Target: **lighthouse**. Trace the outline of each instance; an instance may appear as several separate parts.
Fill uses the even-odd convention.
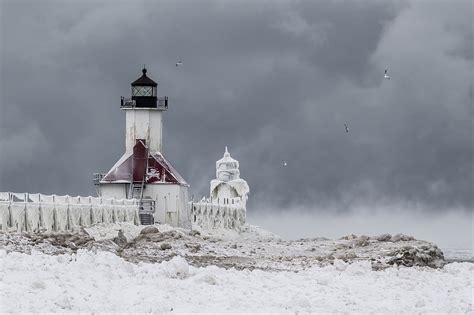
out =
[[[168,97],[158,97],[157,88],[158,84],[147,75],[147,69],[143,68],[141,77],[131,83],[131,98],[121,97],[120,107],[125,113],[125,153],[106,174],[94,174],[94,182],[99,196],[103,198],[136,199],[140,204],[139,216],[142,224],[165,223],[175,226],[183,226],[187,220],[188,185],[183,178],[165,158],[162,151],[163,127],[163,113],[168,110]]]

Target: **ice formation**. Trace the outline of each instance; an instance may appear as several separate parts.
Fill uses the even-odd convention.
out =
[[[0,196],[0,209],[2,221],[2,230],[7,231],[12,230],[20,232],[24,231],[35,232],[42,230],[51,231],[65,231],[70,230],[75,227],[87,227],[99,223],[129,222],[134,224],[138,224],[138,205],[135,199],[124,200],[112,198],[80,197],[35,194],[21,193],[2,193]]]
[[[226,146],[223,158],[216,162],[216,179],[211,180],[210,187],[210,196],[213,198],[241,198],[244,208],[246,203],[248,192],[249,194],[249,187],[246,181],[240,178],[239,162],[231,157]]]
[[[132,222],[139,225],[139,202],[135,199],[127,199],[100,197],[81,197],[20,193],[4,193],[0,192],[0,207],[2,230],[7,231],[12,230],[34,232],[43,230],[48,231],[67,231],[80,226],[87,227],[101,223]],[[172,225],[187,226],[191,223],[205,229],[223,229],[240,230],[246,221],[246,202],[249,191],[249,187],[246,181],[240,178],[239,162],[231,157],[226,147],[223,158],[216,162],[216,178],[210,181],[210,196],[195,202],[190,202],[186,212],[180,216],[180,211],[173,212],[171,208],[181,209],[180,200],[187,200],[187,194],[172,197],[171,191],[162,196],[163,202],[157,204],[163,206],[167,214],[178,213],[177,220],[171,220],[161,216],[159,222],[176,222]]]
[[[211,180],[210,185],[210,197],[191,203],[192,223],[205,229],[214,229],[218,228],[233,229],[238,229],[244,225],[246,220],[246,202],[249,191],[249,187],[246,181],[240,178],[239,162],[231,157],[226,146],[223,158],[216,162],[216,179]]]

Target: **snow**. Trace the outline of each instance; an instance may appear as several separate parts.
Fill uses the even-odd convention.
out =
[[[314,266],[326,266],[339,259],[347,262],[370,261],[374,270],[384,269],[394,265],[441,267],[445,264],[441,250],[433,243],[417,240],[405,235],[384,235],[372,237],[350,235],[337,240],[318,238],[291,240],[284,240],[266,231],[254,226],[246,225],[239,231],[223,229],[203,230],[191,230],[158,224],[147,227],[134,225],[126,222],[111,224],[102,223],[86,228],[76,228],[68,232],[44,231],[40,233],[0,233],[0,249],[30,253],[34,250],[49,254],[73,253],[80,249],[109,251],[131,262],[162,262],[176,256],[186,257],[190,263],[196,266],[216,265],[224,268],[297,271]],[[141,233],[144,228],[153,232]]]
[[[464,313],[473,311],[473,293],[474,264],[468,262],[443,264],[438,269],[425,266],[437,266],[442,255],[436,245],[407,236],[385,234],[371,237],[350,235],[336,240],[317,238],[286,240],[256,226],[246,225],[239,231],[223,229],[204,230],[189,230],[168,225],[138,226],[128,222],[116,223],[100,223],[90,227],[74,229],[70,232],[15,233],[0,232],[0,312],[5,313],[45,312],[126,313],[187,313],[191,312],[218,313],[326,313],[330,312],[369,313]],[[117,241],[119,231],[126,239],[124,244]],[[413,267],[400,266],[407,261],[416,263]]]
[[[472,299],[474,264],[466,263],[451,263],[440,269],[416,267],[410,268],[389,268],[382,271],[373,271],[369,262],[356,262],[351,265],[337,260],[333,266],[313,267],[298,272],[224,269],[214,266],[199,268],[191,266],[184,258],[177,256],[168,261],[157,264],[140,263],[136,264],[130,263],[111,253],[80,250],[76,254],[48,255],[35,251],[29,254],[0,250],[2,312],[124,312],[143,313],[148,312],[163,313],[210,312],[214,313],[299,312],[427,313],[465,313],[473,310]]]
[[[86,227],[85,230],[91,237],[98,241],[103,240],[112,239],[117,236],[119,230],[121,229],[128,241],[138,236],[143,228],[143,226],[134,225],[134,224],[126,222],[121,222],[123,223],[107,224],[102,223],[90,227]]]

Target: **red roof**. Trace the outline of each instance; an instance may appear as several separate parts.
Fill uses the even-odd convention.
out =
[[[175,184],[189,186],[184,179],[163,156],[160,152],[149,153],[148,147],[141,140],[137,140],[132,152],[126,153],[120,159],[104,177],[101,181],[101,183],[122,183],[141,182],[144,178],[146,184]]]

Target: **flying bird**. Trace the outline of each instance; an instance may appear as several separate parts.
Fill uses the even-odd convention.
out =
[[[180,66],[184,63],[181,61],[179,61],[176,63],[176,67]]]
[[[344,124],[346,133],[350,132],[349,131],[348,125],[346,123]]]
[[[282,161],[282,166],[285,167],[288,165],[287,161],[283,160]]]
[[[385,68],[384,77],[386,79],[390,79],[390,76],[387,74],[388,70],[386,69]]]

